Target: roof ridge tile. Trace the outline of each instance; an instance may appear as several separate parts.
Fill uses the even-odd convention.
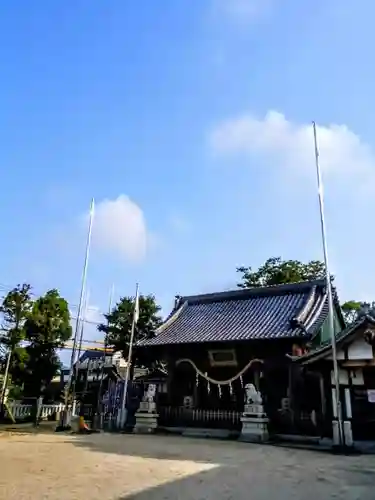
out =
[[[187,301],[190,303],[208,302],[247,299],[252,297],[272,295],[279,293],[281,294],[288,293],[301,293],[305,289],[310,289],[313,287],[325,287],[325,279],[318,279],[316,280],[311,280],[280,284],[270,285],[258,287],[240,288],[225,291],[183,296],[181,297],[180,301]]]

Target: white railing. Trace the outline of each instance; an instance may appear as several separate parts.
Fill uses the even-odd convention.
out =
[[[6,405],[6,409],[5,416],[12,418],[12,417],[16,420],[22,420],[31,417],[33,414],[34,409],[34,405],[28,404],[20,404],[22,403],[11,401]],[[64,403],[59,403],[50,405],[44,404],[41,406],[39,418],[43,420],[53,416],[60,413],[64,411],[65,406]],[[86,419],[92,417],[93,411],[93,407],[90,405],[86,405],[84,413]],[[73,414],[78,415],[79,408],[79,404],[73,404]],[[69,405],[68,409],[72,411],[72,405]],[[11,415],[8,415],[10,411]]]
[[[12,416],[16,420],[21,420],[32,416],[34,405],[26,405],[20,404],[8,403],[6,411],[6,416]],[[64,409],[64,403],[48,405],[42,405],[40,413],[40,419],[46,419],[55,414],[62,412]],[[8,415],[10,411],[11,415]]]

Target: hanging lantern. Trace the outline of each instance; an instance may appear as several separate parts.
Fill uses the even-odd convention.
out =
[[[233,394],[233,389],[232,382],[230,382],[229,385],[229,392],[232,397]]]
[[[222,389],[220,384],[218,384],[218,388],[219,398],[221,398],[222,394]]]
[[[198,387],[199,383],[199,376],[197,371],[196,373],[196,387]]]
[[[241,374],[240,379],[242,389],[243,387],[243,378]]]

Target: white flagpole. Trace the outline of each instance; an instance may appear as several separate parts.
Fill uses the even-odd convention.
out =
[[[129,384],[130,372],[134,339],[135,327],[138,321],[139,317],[139,285],[137,282],[136,287],[136,291],[132,323],[131,330],[127,363],[125,380],[124,385],[124,390],[122,396],[122,400],[121,409],[119,413],[119,419],[120,429],[124,429],[123,428],[126,422],[126,404],[128,384]]]
[[[70,368],[68,381],[65,390],[65,408],[63,414],[63,420],[62,425],[65,426],[68,424],[68,398],[74,372],[74,368],[77,345],[79,339],[80,327],[82,316],[82,312],[84,305],[84,300],[86,288],[87,274],[89,258],[90,253],[92,229],[94,217],[94,206],[95,208],[94,198],[92,198],[90,206],[89,224],[86,243],[85,257],[82,275],[81,288],[80,296],[73,340],[73,344],[70,363]]]
[[[317,178],[320,211],[321,231],[326,277],[326,284],[328,299],[328,318],[332,349],[333,367],[334,382],[336,394],[336,402],[332,401],[336,408],[338,423],[339,445],[343,447],[344,443],[343,426],[342,422],[341,403],[340,393],[339,374],[337,358],[337,351],[334,318],[334,305],[333,300],[331,279],[329,271],[327,242],[326,235],[326,229],[324,213],[324,205],[323,186],[319,161],[319,154],[317,136],[316,125],[314,121],[312,123],[313,127],[315,154],[315,158]]]
[[[77,364],[79,361],[79,359],[82,351],[83,339],[84,332],[85,328],[85,324],[87,319],[89,308],[90,294],[90,290],[87,290],[86,296],[85,299],[85,304],[84,308],[83,317],[81,320],[80,334],[79,339],[78,346],[78,350],[76,358],[77,358]]]

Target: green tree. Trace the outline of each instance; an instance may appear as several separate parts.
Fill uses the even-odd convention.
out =
[[[52,379],[58,372],[61,366],[57,350],[63,347],[65,342],[71,338],[72,334],[72,329],[70,321],[70,314],[67,301],[62,297],[56,289],[52,289],[45,294],[34,301],[30,312],[24,324],[27,358],[24,382],[24,389],[25,395],[32,396],[39,396],[44,388],[50,383]]]
[[[325,278],[325,267],[323,262],[317,261],[310,261],[306,264],[296,260],[283,260],[279,257],[272,257],[267,260],[257,271],[250,267],[241,267],[237,268],[237,272],[242,273],[241,282],[237,284],[241,288],[259,287],[319,279]],[[355,300],[351,300],[346,302],[341,306],[346,323],[350,324],[363,314],[371,314],[375,316],[375,303],[363,303]]]
[[[357,316],[355,319],[363,317],[365,315],[369,315],[373,317],[375,320],[375,301],[371,302],[362,302],[360,303],[360,307],[357,312]]]
[[[241,288],[258,287],[281,284],[320,279],[325,277],[325,268],[324,263],[317,261],[310,261],[307,263],[303,263],[297,260],[284,260],[280,257],[273,257],[266,260],[266,262],[256,270],[251,267],[238,267],[237,272],[241,274],[241,281],[237,286]]]
[[[28,283],[22,285],[18,285],[9,292],[4,298],[0,308],[0,312],[2,315],[2,321],[0,341],[2,348],[3,373],[5,374],[2,385],[5,389],[11,379],[14,385],[22,385],[22,380],[23,374],[27,360],[27,353],[23,342],[25,339],[25,331],[24,327],[32,306],[31,291],[31,287]]]
[[[341,307],[346,323],[349,324],[353,323],[358,317],[362,308],[363,308],[363,304],[360,302],[354,300],[350,300],[341,305]]]
[[[108,346],[113,347],[115,351],[120,351],[126,360],[128,355],[134,309],[134,297],[122,297],[109,314],[105,314],[106,323],[98,325],[98,330],[105,333],[106,343]],[[139,301],[139,318],[134,330],[134,344],[142,338],[151,338],[155,336],[155,330],[161,325],[162,321],[160,314],[161,307],[157,304],[153,295],[144,296],[140,294]],[[135,351],[133,362],[141,365],[145,365],[149,366],[153,364],[152,360],[141,358]]]

